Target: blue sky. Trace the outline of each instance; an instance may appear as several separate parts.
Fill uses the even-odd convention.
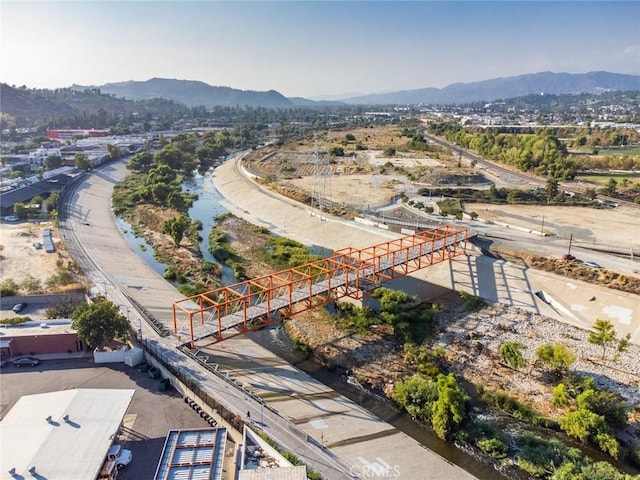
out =
[[[434,87],[544,71],[579,73],[599,70],[640,75],[640,1],[551,1],[508,1],[386,2],[382,1],[248,2],[98,1],[38,2],[2,0],[0,4],[1,32],[0,82],[33,88],[57,88],[73,84],[92,85],[156,77],[198,80],[214,85],[253,90],[277,90],[287,96],[328,97]]]

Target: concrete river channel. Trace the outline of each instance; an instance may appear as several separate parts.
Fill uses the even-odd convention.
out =
[[[457,465],[481,480],[494,480],[498,478],[514,478],[512,471],[509,477],[496,470],[494,466],[471,453],[439,439],[430,431],[422,427],[407,415],[394,407],[390,401],[368,392],[349,381],[349,377],[342,372],[332,371],[322,368],[313,370],[303,369],[306,373],[322,383],[360,405],[389,424],[413,438],[421,444],[452,463]],[[213,183],[211,173],[202,176],[198,174],[183,183],[183,189],[199,197],[188,212],[192,220],[200,220],[203,225],[200,247],[204,260],[218,263],[208,251],[208,236],[211,229],[215,224],[215,217],[228,211],[219,203],[222,198]],[[293,349],[292,342],[284,330],[276,326],[261,331],[253,332],[247,335],[253,341],[289,362],[296,361],[292,356]],[[120,219],[115,220],[127,242],[153,270],[162,275],[167,267],[155,259],[153,249],[143,238],[134,235],[131,225]],[[230,268],[223,267],[221,281],[226,285],[237,283]],[[224,370],[224,365],[219,366]]]

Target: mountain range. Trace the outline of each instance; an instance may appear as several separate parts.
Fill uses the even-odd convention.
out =
[[[218,106],[259,106],[273,108],[335,104],[360,104],[379,105],[400,104],[404,105],[435,104],[459,104],[483,101],[492,101],[535,94],[563,94],[596,93],[615,90],[626,91],[640,90],[640,76],[635,75],[601,72],[577,74],[545,72],[508,77],[504,77],[469,83],[455,83],[440,89],[436,88],[427,88],[366,95],[341,99],[340,101],[322,102],[300,98],[288,98],[275,90],[263,91],[253,91],[239,90],[228,87],[212,86],[200,81],[155,78],[145,81],[131,81],[106,84],[98,87],[102,93],[133,100],[146,100],[154,98],[163,98],[192,107],[197,106],[213,107]],[[75,86],[71,88],[83,89],[88,87]]]
[[[198,81],[154,78],[146,81],[132,81],[106,84],[101,86],[75,86],[54,90],[30,89],[25,86],[17,87],[0,83],[0,113],[20,119],[20,123],[29,124],[45,119],[58,118],[73,119],[65,122],[74,125],[89,122],[95,127],[88,119],[99,114],[103,124],[107,115],[115,117],[125,114],[133,114],[143,118],[174,113],[194,107],[213,108],[223,106],[236,107],[293,108],[297,107],[312,108],[336,105],[437,105],[485,102],[543,94],[558,95],[598,94],[609,91],[640,92],[640,76],[605,72],[578,74],[544,72],[468,83],[456,83],[440,89],[428,88],[346,98],[339,101],[320,101],[296,97],[288,98],[275,90],[263,91],[249,91],[211,85]]]
[[[92,88],[98,88],[103,93],[132,100],[148,100],[156,98],[167,99],[190,107],[203,106],[207,107],[222,106],[248,106],[255,107],[259,106],[273,108],[293,107],[293,103],[279,92],[273,90],[265,91],[245,91],[223,86],[213,86],[200,81],[153,78],[146,81],[130,81],[105,84],[101,86]],[[72,88],[80,90],[88,88],[83,86],[74,85]]]
[[[640,75],[619,74],[601,71],[577,74],[545,72],[508,77],[504,77],[469,83],[455,83],[441,89],[433,88],[428,88],[362,96],[342,99],[343,103],[354,104],[460,104],[514,98],[534,94],[563,94],[600,93],[606,91],[633,91],[640,90]]]

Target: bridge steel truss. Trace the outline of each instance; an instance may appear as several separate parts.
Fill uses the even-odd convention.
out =
[[[174,333],[178,334],[178,327],[185,319],[189,324],[190,348],[195,348],[195,341],[206,340],[206,345],[214,344],[283,320],[296,314],[344,297],[359,299],[366,293],[393,279],[450,259],[465,253],[467,238],[467,228],[447,225],[427,230],[362,249],[350,247],[335,251],[333,256],[297,267],[270,274],[182,299],[172,303]],[[199,333],[196,339],[196,329]]]

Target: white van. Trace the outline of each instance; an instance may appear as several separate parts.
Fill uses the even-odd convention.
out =
[[[132,459],[132,451],[122,448],[121,445],[115,444],[110,447],[107,457],[107,460],[113,461],[118,469],[122,468],[130,463]]]

